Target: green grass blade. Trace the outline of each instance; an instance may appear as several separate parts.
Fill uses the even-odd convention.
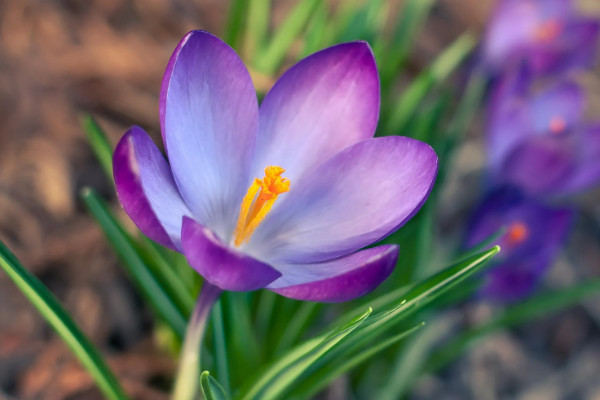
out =
[[[328,334],[322,337],[308,341],[294,350],[274,364],[264,373],[260,377],[251,387],[243,392],[239,398],[245,400],[250,400],[259,398],[262,400],[268,400],[280,398],[300,376],[324,355],[344,339],[364,322],[371,313],[371,308],[364,313],[356,317],[348,323],[341,326],[333,330]]]
[[[111,371],[96,348],[73,321],[66,311],[52,294],[35,276],[25,269],[14,255],[4,244],[0,241],[0,265],[17,286],[69,347],[85,368],[90,373],[104,395],[111,400],[123,400],[128,399],[116,378]]]
[[[140,242],[143,247],[140,252],[150,270],[168,294],[170,298],[174,301],[181,313],[186,317],[190,315],[195,304],[195,297],[190,289],[177,273],[176,269],[167,260],[159,247],[160,246],[143,235],[141,235]]]
[[[429,69],[420,74],[395,103],[395,107],[393,108],[388,121],[384,133],[395,133],[400,134],[409,120],[415,113],[422,100],[431,89],[446,80],[449,75],[455,70],[470,53],[473,49],[476,43],[474,36],[469,33],[465,33],[450,45],[434,62]]]
[[[501,314],[482,324],[462,333],[443,346],[434,353],[424,368],[425,373],[437,370],[466,351],[471,346],[484,337],[500,330],[508,328],[554,312],[577,303],[589,296],[600,293],[600,279],[587,281],[566,289],[546,292],[522,303],[509,307]]]
[[[204,371],[200,377],[200,386],[201,390],[204,400],[226,400],[230,398],[226,393],[222,386],[210,375],[209,371]]]
[[[352,354],[348,354],[348,357],[337,357],[338,362],[328,365],[324,368],[319,369],[313,372],[307,379],[303,381],[299,388],[292,393],[289,399],[307,399],[312,398],[335,379],[366,361],[375,355],[397,343],[411,335],[424,326],[424,322],[420,324],[379,342],[367,347]],[[368,398],[378,398],[373,395]]]
[[[397,23],[390,42],[386,47],[385,53],[381,53],[383,57],[380,63],[382,88],[385,88],[389,86],[402,68],[414,43],[415,34],[419,31],[428,15],[435,0],[408,0],[402,9],[400,19]]]
[[[82,198],[88,209],[100,225],[112,247],[122,260],[124,265],[146,301],[150,304],[157,315],[171,327],[181,340],[185,332],[186,320],[173,301],[160,284],[133,245],[129,236],[122,228],[101,199],[93,190],[87,188],[82,191]]]
[[[227,350],[225,340],[226,334],[223,320],[222,297],[214,304],[211,316],[213,331],[213,336],[215,343],[215,359],[218,377],[224,384],[226,388],[229,388],[229,372],[227,354]],[[225,390],[226,393],[229,393],[229,390]]]
[[[265,40],[269,28],[271,11],[271,0],[247,0],[248,5],[247,16],[247,24],[245,36],[245,43],[244,50],[246,55],[255,55],[258,51],[262,50],[265,44]]]
[[[113,149],[103,130],[92,116],[88,115],[84,115],[82,122],[83,128],[89,143],[94,153],[111,182],[113,178],[112,159]]]
[[[225,43],[227,43],[239,53],[240,53],[240,41],[245,22],[244,18],[247,12],[247,0],[232,0],[229,11],[224,36]]]
[[[320,0],[300,0],[294,8],[276,31],[272,40],[263,51],[257,53],[253,63],[256,69],[264,73],[273,74],[280,66],[284,60],[287,52],[293,42],[297,39],[311,17],[316,6]]]
[[[387,383],[380,389],[375,397],[381,400],[392,400],[404,398],[405,393],[410,389],[413,382],[418,375],[424,362],[426,362],[429,353],[433,345],[439,341],[442,336],[448,334],[447,322],[439,319],[433,321],[432,324],[425,329],[417,336],[412,337],[406,344],[398,356],[388,375]]]

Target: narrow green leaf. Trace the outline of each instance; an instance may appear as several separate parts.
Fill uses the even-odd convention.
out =
[[[395,24],[395,28],[390,43],[385,47],[385,52],[381,52],[382,58],[380,64],[382,88],[389,87],[402,68],[414,43],[415,36],[424,23],[435,0],[408,0],[404,5],[400,14],[400,20]]]
[[[205,400],[226,400],[230,398],[226,393],[222,386],[210,375],[209,371],[203,371],[200,377],[200,385],[202,394]]]
[[[263,51],[257,52],[253,63],[256,69],[268,74],[273,74],[281,65],[291,44],[297,39],[311,16],[319,0],[299,0],[295,7],[288,16],[282,23],[276,31],[272,40]]]
[[[402,349],[389,372],[387,382],[381,389],[377,391],[376,398],[382,400],[393,400],[403,398],[406,392],[410,389],[413,382],[418,375],[424,362],[426,362],[427,357],[431,348],[442,336],[448,334],[447,322],[440,319],[434,319],[431,325],[426,328],[418,335],[410,338]]]
[[[252,321],[249,304],[250,300],[250,293],[230,292],[226,292],[222,296],[225,325],[228,333],[227,338],[229,345],[229,349],[228,354],[230,363],[234,363],[236,367],[231,373],[231,386],[236,387],[247,378],[247,371],[255,371],[260,365],[261,359],[259,346]],[[245,332],[241,336],[239,332]]]
[[[67,312],[52,294],[35,276],[25,269],[14,255],[4,244],[0,241],[0,265],[17,286],[64,341],[86,369],[90,373],[104,395],[110,400],[124,400],[128,398],[115,377],[105,362],[97,349],[73,321]]]
[[[305,37],[305,41],[301,56],[303,58],[325,47],[328,24],[328,6],[327,2],[319,2],[313,16],[310,21]]]
[[[225,387],[229,388],[229,372],[227,354],[227,350],[225,340],[226,334],[223,320],[222,297],[214,305],[211,315],[213,331],[213,336],[215,343],[215,362],[219,379],[224,383]],[[229,393],[229,390],[227,389],[225,393]]]
[[[190,289],[177,273],[176,269],[169,262],[159,248],[159,245],[149,239],[145,235],[141,235],[140,241],[143,248],[140,254],[144,259],[146,264],[169,296],[176,304],[181,313],[186,317],[190,315],[193,309],[195,302],[195,297]],[[192,269],[188,265],[187,268]]]
[[[325,367],[312,372],[310,376],[305,380],[301,384],[292,394],[288,399],[307,399],[312,398],[335,379],[366,361],[378,353],[386,349],[399,342],[408,336],[411,335],[426,324],[421,323],[420,324],[379,342],[376,342],[354,353],[347,353],[346,356],[336,357],[336,362],[331,363]],[[373,396],[369,398],[377,398]]]
[[[185,332],[186,320],[177,307],[175,303],[160,284],[133,245],[130,237],[120,225],[101,199],[94,191],[85,187],[82,193],[82,198],[88,209],[100,225],[112,247],[122,260],[124,265],[146,301],[150,304],[157,315],[162,318],[174,331],[181,340]]]
[[[225,29],[224,40],[227,43],[239,53],[240,53],[240,41],[245,22],[244,17],[247,12],[247,0],[232,0],[231,3]]]
[[[98,159],[102,167],[112,183],[113,172],[112,169],[112,157],[113,151],[112,146],[103,130],[92,116],[86,114],[83,118],[82,123],[86,136],[95,155]]]
[[[551,291],[544,293],[522,303],[509,307],[501,314],[482,324],[462,333],[444,345],[433,354],[423,369],[424,372],[433,372],[445,366],[483,338],[498,331],[532,320],[577,303],[589,296],[600,293],[600,279],[584,282],[566,289]]]
[[[420,74],[395,103],[395,106],[390,114],[389,120],[385,128],[385,132],[401,132],[408,121],[415,112],[425,96],[429,92],[431,88],[441,83],[457,68],[473,49],[476,43],[474,36],[469,33],[465,33],[450,45],[434,62],[429,69]]]
[[[285,331],[277,345],[276,345],[274,353],[278,354],[291,347],[296,341],[310,322],[312,318],[321,307],[323,303],[307,302],[302,302],[297,310],[294,312],[293,317],[286,327]]]
[[[372,310],[370,309],[364,313],[356,317],[350,322],[335,329],[328,334],[316,339],[310,340],[292,351],[266,370],[254,384],[254,385],[240,395],[240,399],[249,400],[259,398],[263,400],[267,400],[279,398],[310,366],[344,339],[365,321],[370,314]]]
[[[248,5],[247,20],[247,27],[245,37],[245,47],[244,49],[247,55],[253,56],[264,47],[269,27],[271,10],[271,0],[247,0]]]

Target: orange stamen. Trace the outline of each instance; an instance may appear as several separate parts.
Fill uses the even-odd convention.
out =
[[[255,230],[264,219],[271,209],[278,196],[282,193],[289,191],[290,187],[290,181],[286,178],[280,176],[286,171],[278,166],[267,166],[265,169],[265,176],[261,179],[255,178],[243,199],[240,208],[240,212],[234,234],[234,243],[236,247],[248,241]]]
[[[542,23],[535,29],[533,34],[535,39],[540,42],[550,42],[555,39],[560,35],[563,30],[563,26],[558,20],[554,19],[550,19]]]
[[[566,123],[565,119],[559,116],[556,116],[551,119],[549,127],[550,128],[550,132],[554,134],[559,134],[563,132],[566,128]]]
[[[527,226],[522,222],[518,221],[512,223],[509,227],[505,237],[507,242],[507,246],[514,246],[520,244],[528,238],[529,234],[529,230]]]

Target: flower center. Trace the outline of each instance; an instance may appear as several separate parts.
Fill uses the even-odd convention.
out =
[[[527,226],[522,222],[518,221],[512,223],[509,227],[505,237],[508,246],[512,247],[520,244],[528,238],[529,234],[529,230]]]
[[[542,42],[548,43],[557,38],[562,31],[563,27],[559,20],[551,19],[541,23],[534,31],[533,35],[535,40]]]
[[[286,178],[280,177],[286,170],[278,166],[267,166],[265,169],[265,176],[261,179],[255,178],[243,199],[240,208],[240,212],[234,234],[234,243],[236,247],[248,241],[255,230],[264,219],[271,209],[278,196],[279,195],[290,190],[290,181]]]
[[[566,121],[562,117],[556,116],[551,119],[549,127],[551,133],[556,135],[562,133],[566,128]]]

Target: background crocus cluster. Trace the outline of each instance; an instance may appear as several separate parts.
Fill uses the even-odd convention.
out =
[[[486,132],[487,169],[484,199],[472,216],[465,244],[472,247],[504,228],[496,242],[503,249],[497,265],[486,277],[482,292],[485,296],[503,301],[513,301],[528,296],[537,287],[545,272],[555,259],[567,236],[574,214],[569,204],[575,194],[590,188],[600,182],[600,122],[589,122],[584,119],[586,104],[585,94],[573,77],[576,73],[592,65],[596,55],[600,25],[598,20],[582,17],[577,13],[573,0],[500,0],[487,30],[481,53],[481,64],[492,80],[488,106]]]

